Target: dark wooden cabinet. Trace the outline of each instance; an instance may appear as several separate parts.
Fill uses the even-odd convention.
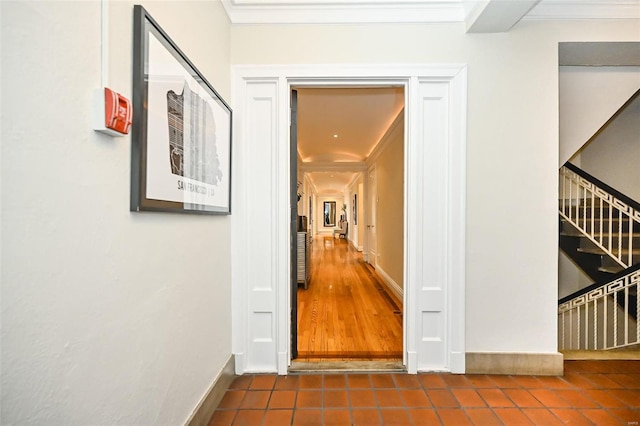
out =
[[[297,280],[298,284],[304,284],[304,288],[307,289],[309,284],[311,261],[310,257],[311,245],[311,238],[308,232],[297,232]]]

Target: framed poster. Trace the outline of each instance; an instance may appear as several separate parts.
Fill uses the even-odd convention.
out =
[[[134,7],[132,156],[131,171],[131,211],[157,211],[206,214],[231,214],[231,136],[232,110],[212,86],[141,5]]]

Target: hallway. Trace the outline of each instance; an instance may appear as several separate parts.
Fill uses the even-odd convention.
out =
[[[640,361],[564,361],[565,371],[562,377],[492,375],[460,375],[429,373],[415,375],[399,374],[316,374],[283,376],[269,375],[247,375],[237,377],[227,392],[210,422],[210,425],[380,425],[546,425],[637,425],[640,420]]]
[[[374,272],[372,267],[363,261],[362,254],[351,247],[347,239],[338,239],[331,236],[315,236],[311,253],[312,263],[310,283],[306,291],[301,285],[298,290],[298,339],[299,361],[345,360],[352,359],[365,360],[402,359],[402,302],[397,300],[388,293],[384,285]]]

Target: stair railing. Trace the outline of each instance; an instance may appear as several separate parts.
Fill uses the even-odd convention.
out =
[[[620,193],[572,164],[566,163],[560,170],[560,200],[559,213],[598,247],[625,269],[633,264],[634,247],[633,242],[634,232],[640,232],[640,208],[636,202]]]
[[[558,310],[558,341],[560,350],[603,350],[619,348],[640,344],[640,298],[638,297],[640,284],[640,263],[615,276],[611,282],[605,283],[597,283],[560,300]]]

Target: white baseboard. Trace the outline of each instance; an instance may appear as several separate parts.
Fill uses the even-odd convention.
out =
[[[376,273],[380,276],[387,287],[398,299],[398,300],[403,301],[403,289],[383,270],[378,264],[375,269]]]
[[[222,369],[217,377],[214,381],[209,389],[198,404],[191,416],[186,423],[187,426],[207,426],[224,395],[235,378],[234,370],[235,370],[233,354]]]
[[[358,246],[353,242],[355,241],[348,239],[350,240],[348,240],[351,246],[352,247],[359,252],[361,252],[363,251],[363,247],[362,246]]]

